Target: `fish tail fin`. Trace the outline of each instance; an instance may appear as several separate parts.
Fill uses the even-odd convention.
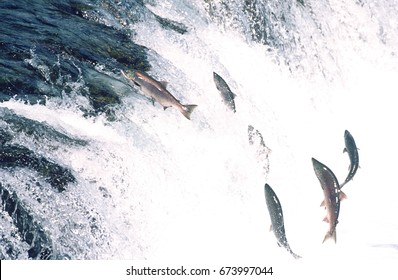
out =
[[[184,105],[182,106],[183,110],[181,110],[181,112],[186,118],[190,120],[190,116],[193,111],[197,106],[198,105]]]
[[[303,258],[299,255],[295,254],[292,250],[288,244],[286,247],[285,245],[285,247],[290,254],[296,259],[298,259]]]
[[[121,71],[122,75],[126,78],[130,80],[133,78],[129,77],[128,73],[127,75],[122,69]]]
[[[331,238],[333,239],[336,244],[336,230],[331,231],[333,232],[329,231],[327,232],[322,243],[323,243],[327,240]]]
[[[291,255],[296,259],[298,259],[303,258],[301,256],[296,254],[291,251]]]

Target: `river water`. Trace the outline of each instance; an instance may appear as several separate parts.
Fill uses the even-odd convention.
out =
[[[1,173],[0,191],[2,201],[0,259],[106,259],[175,260],[267,260],[295,261],[286,251],[277,246],[275,236],[269,232],[270,220],[264,198],[264,183],[272,186],[282,204],[287,238],[294,252],[311,261],[340,259],[344,263],[353,258],[391,260],[398,259],[397,187],[395,181],[395,160],[397,156],[396,105],[398,62],[398,2],[389,0],[269,1],[186,1],[182,0],[114,1],[4,1],[0,1],[0,98]],[[359,149],[360,167],[353,180],[343,188],[349,199],[342,201],[336,243],[322,241],[328,225],[322,221],[326,211],[319,207],[323,194],[311,163],[312,156],[330,167],[342,183],[348,173],[349,159],[344,152],[344,130],[351,132]],[[127,72],[134,69],[144,71],[159,81],[168,81],[167,88],[182,104],[198,104],[189,121],[175,108],[164,109],[143,95],[139,88],[122,76],[120,70]],[[213,81],[213,71],[223,77],[235,95],[236,113],[226,107]],[[258,131],[263,139],[251,143],[248,137],[249,125]]]

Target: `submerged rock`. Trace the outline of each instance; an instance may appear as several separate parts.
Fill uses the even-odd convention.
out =
[[[47,182],[59,192],[64,191],[67,184],[77,181],[72,174],[68,169],[61,166],[48,160],[43,157],[37,155],[33,152],[27,148],[17,145],[4,145],[0,147],[0,168],[13,168],[20,167],[32,169],[40,174],[40,176],[43,176]]]
[[[120,102],[118,94],[115,90],[101,90],[101,84],[87,76],[88,70],[100,72],[95,66],[102,65],[102,72],[108,72],[108,80],[115,80],[109,73],[119,73],[119,69],[130,69],[149,70],[145,48],[133,43],[129,33],[92,20],[84,15],[90,11],[96,9],[96,1],[78,1],[42,0],[32,1],[22,0],[20,1],[0,1],[0,8],[0,71],[1,75],[0,80],[0,101],[4,101],[14,98],[23,100],[32,104],[39,102],[45,104],[48,97],[61,97],[65,94],[80,94],[86,96],[90,101],[95,113],[102,112],[104,107],[110,104],[116,104]],[[76,88],[76,84],[80,84],[80,88]]]
[[[28,256],[31,259],[50,259],[54,258],[53,253],[52,243],[50,239],[46,234],[43,228],[37,223],[29,212],[23,205],[16,194],[11,192],[0,183],[0,196],[2,209],[10,215],[14,224],[17,228],[21,239],[29,245]],[[12,252],[8,252],[9,255],[12,255]],[[10,246],[9,251],[13,250]]]
[[[55,141],[59,143],[67,145],[84,146],[88,144],[85,140],[74,138],[56,130],[44,122],[35,121],[16,114],[12,111],[6,108],[0,108],[0,145],[4,145],[5,143],[10,141],[17,135],[22,133],[36,141],[42,142],[44,139],[50,141]],[[4,122],[4,125],[1,123]]]

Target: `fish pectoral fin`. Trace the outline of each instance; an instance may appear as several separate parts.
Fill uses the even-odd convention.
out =
[[[325,222],[329,223],[329,219],[326,217],[322,220]]]
[[[345,199],[347,199],[347,195],[343,192],[340,190],[339,195],[340,202],[341,201]]]
[[[323,200],[320,205],[320,207],[326,206],[325,200]]]
[[[269,230],[270,232],[273,231],[273,227],[271,223]]]
[[[345,147],[343,150],[343,153],[347,152],[347,149]]]
[[[172,106],[163,106],[164,111],[165,110],[170,107]]]

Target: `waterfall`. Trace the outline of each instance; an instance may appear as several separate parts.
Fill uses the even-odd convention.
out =
[[[264,183],[272,185],[282,204],[287,238],[293,250],[307,259],[336,258],[346,261],[353,257],[397,259],[396,240],[398,226],[393,216],[396,210],[394,179],[397,135],[394,130],[397,113],[395,103],[398,45],[398,2],[383,0],[344,0],[232,1],[214,0],[196,1],[174,0],[123,1],[81,0],[77,1],[37,0],[32,4],[28,1],[1,1],[0,12],[0,98],[0,158],[1,230],[0,259],[40,259],[245,260],[273,259],[291,262],[291,256],[276,244],[275,236],[269,232],[270,220],[264,197]],[[344,153],[344,132],[347,128],[355,138],[360,154],[360,167],[354,179],[343,188],[349,199],[342,201],[336,243],[321,244],[328,225],[322,221],[326,211],[319,206],[323,198],[322,190],[312,168],[311,158],[315,157],[329,166],[341,182],[346,178],[349,164],[348,156]],[[143,94],[139,87],[121,75],[121,71],[141,70],[157,80],[168,82],[167,90],[183,104],[198,104],[188,121],[175,107],[166,109]],[[221,75],[235,95],[236,113],[225,106],[213,80],[213,71]],[[250,128],[258,132],[256,142],[249,139]]]

